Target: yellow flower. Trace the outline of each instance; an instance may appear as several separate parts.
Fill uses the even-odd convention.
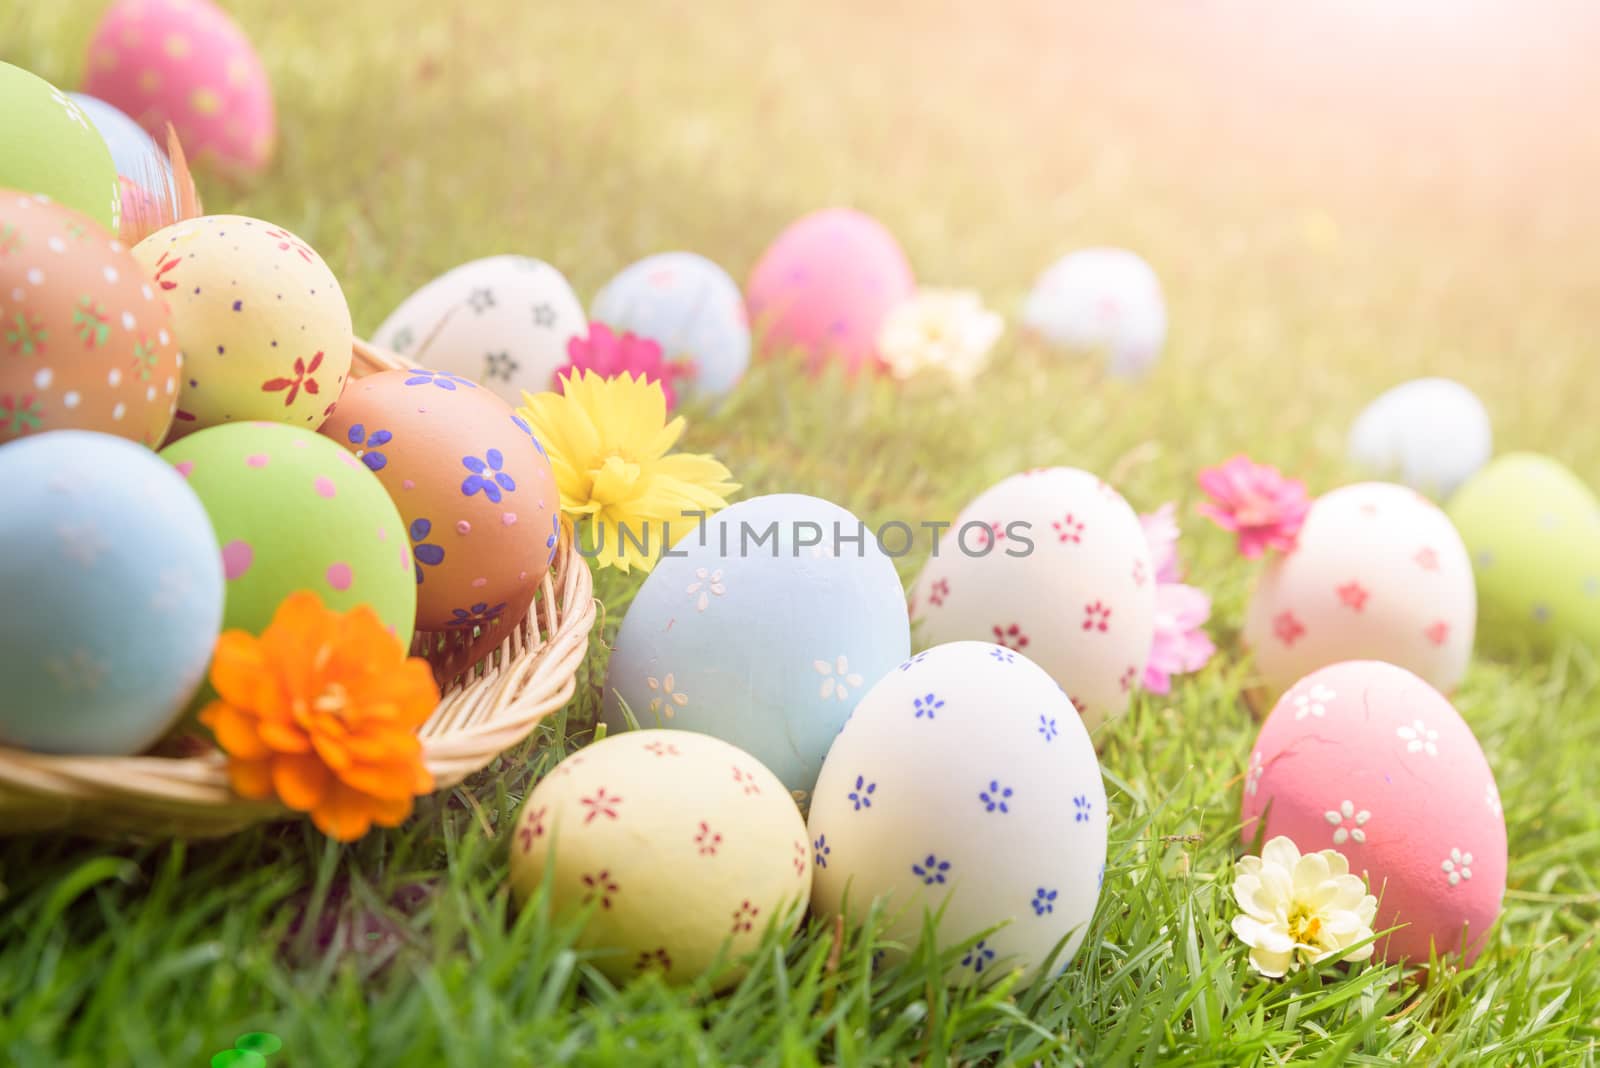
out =
[[[633,566],[650,571],[670,532],[673,544],[694,529],[702,519],[727,505],[726,495],[738,489],[725,465],[706,455],[668,454],[686,427],[681,416],[667,423],[665,398],[659,385],[625,374],[609,379],[586,369],[564,377],[564,393],[524,394],[524,407],[518,409],[548,453],[561,494],[563,509],[579,521],[589,520],[598,563],[628,572]]]

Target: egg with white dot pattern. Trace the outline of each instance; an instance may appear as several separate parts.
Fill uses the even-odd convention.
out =
[[[323,259],[296,235],[272,223],[242,216],[216,215],[175,222],[144,239],[132,250],[172,309],[175,331],[186,362],[172,434],[179,436],[206,427],[243,420],[268,420],[315,430],[333,410],[351,366],[353,338],[350,312],[340,285]]]
[[[110,150],[81,107],[50,83],[17,66],[0,61],[0,188],[46,196],[115,233],[121,221],[121,189]]]
[[[1051,266],[1037,281],[1026,302],[1022,316],[1025,327],[1051,345],[1066,349],[1097,352],[1105,357],[1110,373],[1126,377],[1139,375],[1150,368],[1158,358],[1167,334],[1167,312],[1159,280],[1151,266],[1134,252],[1115,248],[1089,248],[1070,253]]]
[[[182,478],[148,449],[119,437],[70,429],[38,435],[0,447],[0,485],[6,487],[6,506],[0,509],[0,584],[8,610],[0,616],[0,745],[57,753],[128,755],[145,750],[172,725],[203,680],[223,615],[223,581],[220,551],[203,506]]]
[[[1353,873],[1364,876],[1380,905],[1373,925],[1378,959],[1426,964],[1431,949],[1443,957],[1465,948],[1467,963],[1476,957],[1501,907],[1507,876],[1507,838],[1501,800],[1492,771],[1470,727],[1445,697],[1406,669],[1379,661],[1349,661],[1321,668],[1292,685],[1264,722],[1245,769],[1242,838],[1246,843],[1286,835],[1306,854],[1329,847],[1344,854]]]
[[[871,531],[846,509],[817,497],[780,493],[737,502],[692,531],[674,532],[675,548],[657,564],[636,595],[621,626],[609,662],[603,716],[612,729],[625,728],[624,703],[641,724],[706,732],[741,747],[765,763],[792,791],[809,791],[838,728],[866,690],[909,652],[909,628],[903,591],[892,561]]]
[[[1067,966],[1084,938],[1100,894],[1107,848],[1107,802],[1099,764],[1089,736],[1069,698],[1041,667],[1012,649],[984,642],[964,641],[934,647],[902,663],[867,693],[829,751],[809,810],[808,827],[816,870],[813,906],[824,917],[845,911],[858,923],[875,900],[883,899],[888,938],[913,946],[920,940],[925,916],[945,907],[936,927],[941,950],[977,938],[952,965],[950,980],[980,982],[1019,968],[1029,983],[1064,939],[1054,970]]]
[[[912,591],[912,614],[920,642],[939,643],[960,640],[991,640],[1028,655],[1063,686],[1091,729],[1123,712],[1139,685],[1154,636],[1156,579],[1154,567],[1138,516],[1116,490],[1089,472],[1062,467],[1035,469],[1006,478],[976,497],[945,530]]]
[[[744,751],[708,735],[674,730],[650,730],[610,736],[566,758],[530,792],[511,831],[510,882],[517,900],[525,905],[548,879],[553,909],[560,916],[588,910],[578,946],[597,951],[592,963],[616,983],[651,972],[674,984],[693,981],[720,960],[731,966],[717,972],[718,985],[735,983],[745,970],[740,958],[757,948],[771,925],[787,935],[798,925],[811,892],[812,868],[805,824],[791,797],[771,771]]]
[[[1350,462],[1374,475],[1395,480],[1436,498],[1445,498],[1484,465],[1492,454],[1492,426],[1482,402],[1465,385],[1446,379],[1428,377],[1404,383],[1381,394],[1360,413],[1350,431],[1347,448]]]
[[[478,382],[514,405],[521,405],[523,392],[537,393],[553,389],[556,372],[569,362],[569,341],[588,337],[588,321],[572,288],[559,270],[542,261],[521,255],[498,255],[462,264],[427,283],[402,302],[375,331],[372,341],[417,363]]]

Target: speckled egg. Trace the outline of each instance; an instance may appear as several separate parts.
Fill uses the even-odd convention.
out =
[[[0,443],[35,432],[72,428],[103,431],[158,448],[173,421],[183,365],[166,303],[157,297],[154,285],[128,250],[94,220],[39,196],[0,190]]]
[[[1380,478],[1390,478],[1436,498],[1446,497],[1487,462],[1492,452],[1492,429],[1487,411],[1471,390],[1457,382],[1439,378],[1424,378],[1401,384],[1380,395],[1360,413],[1349,433],[1348,452],[1351,463]]]
[[[203,165],[245,174],[257,172],[270,161],[276,141],[276,118],[270,85],[261,61],[239,25],[211,0],[118,0],[105,11],[89,42],[83,90],[118,107],[159,138],[169,120],[177,131],[188,156]]]
[[[1068,349],[1100,352],[1107,360],[1108,371],[1118,376],[1135,376],[1147,370],[1158,358],[1168,330],[1166,308],[1158,276],[1146,261],[1131,251],[1115,248],[1087,248],[1068,254],[1049,268],[1036,282],[1023,310],[1023,324],[1050,345]]]
[[[302,588],[315,591],[329,608],[342,611],[367,603],[405,644],[412,638],[417,590],[410,547],[398,512],[378,478],[354,456],[316,433],[274,423],[240,423],[206,429],[168,446],[161,454],[189,482],[208,512],[220,546],[227,588],[224,626],[260,634],[284,598]]]
[[[675,983],[691,982],[721,959],[732,967],[717,972],[719,983],[732,984],[744,973],[740,958],[757,948],[770,925],[791,933],[799,922],[811,891],[812,875],[805,825],[792,799],[770,770],[744,751],[704,734],[667,730],[650,730],[610,736],[567,758],[531,792],[518,817],[510,846],[510,881],[517,900],[526,903],[549,878],[553,911],[590,910],[578,945],[599,951],[592,963],[616,983],[652,971]]]
[[[718,397],[732,390],[744,374],[750,359],[750,336],[742,296],[735,281],[720,267],[702,256],[687,252],[669,252],[650,256],[631,265],[606,284],[594,298],[591,314],[594,320],[660,343],[666,360],[686,364],[690,370],[679,382],[678,389],[689,397]]]
[[[160,209],[143,207],[140,199],[160,190],[168,199],[165,218],[175,218],[180,206],[171,164],[165,153],[139,124],[115,106],[83,93],[68,93],[69,97],[84,111],[109,148],[119,177],[123,220]]]
[[[831,359],[840,359],[851,372],[881,367],[877,341],[884,318],[894,306],[914,295],[915,285],[910,264],[891,232],[874,218],[854,210],[834,208],[807,214],[787,227],[762,254],[748,280],[745,296],[748,316],[765,354],[798,349],[807,353],[810,369],[818,371]]]
[[[1243,638],[1253,651],[1258,675],[1274,697],[1311,670],[1346,660],[1379,658],[1411,670],[1445,693],[1453,692],[1465,673],[1475,637],[1476,600],[1470,563],[1462,540],[1444,513],[1414,490],[1386,483],[1361,483],[1336,489],[1314,500],[1292,553],[1275,555],[1260,574],[1248,606]]]
[[[624,702],[641,725],[673,727],[712,734],[745,749],[773,770],[789,790],[809,792],[836,732],[867,689],[909,653],[909,628],[903,591],[891,559],[855,515],[833,503],[806,495],[782,494],[748,499],[725,509],[686,537],[658,562],[636,596],[622,624],[609,662],[603,718],[614,729],[625,728]]]
[[[1265,721],[1245,773],[1242,839],[1287,835],[1305,853],[1330,847],[1346,855],[1353,873],[1364,874],[1380,905],[1372,929],[1401,928],[1376,942],[1380,960],[1427,963],[1431,947],[1444,957],[1465,948],[1467,963],[1476,957],[1499,911],[1507,883],[1507,835],[1495,778],[1472,731],[1447,699],[1411,672],[1382,661],[1351,661],[1325,667],[1296,682]]]
[[[588,321],[578,300],[562,273],[543,261],[519,255],[500,255],[464,263],[424,285],[399,305],[377,329],[373,341],[416,362],[477,381],[514,405],[521,404],[523,391],[535,393],[552,389],[557,371],[568,363],[568,342],[575,337],[588,337]]]
[[[410,539],[417,585],[417,627],[426,630],[488,625],[497,620],[520,618],[552,562],[559,535],[560,497],[547,456],[527,424],[498,396],[466,379],[430,370],[384,372],[352,381],[322,433],[351,451],[383,483],[399,510]]]
[[[172,725],[202,681],[222,619],[223,579],[218,546],[202,505],[182,479],[148,449],[117,437],[83,431],[60,431],[0,446],[0,485],[6,486],[6,507],[0,509],[0,585],[7,606],[0,625],[0,745],[60,753],[127,756],[149,747]]]
[[[1138,516],[1115,489],[1088,472],[1070,468],[1044,468],[1013,475],[977,496],[945,531],[913,590],[912,613],[921,642],[938,643],[967,639],[993,641],[1031,657],[1065,689],[1091,729],[1124,711],[1140,682],[1154,636],[1156,574]]]
[[[1600,501],[1589,487],[1556,460],[1538,454],[1516,453],[1499,457],[1467,483],[1450,501],[1447,509],[1470,553],[1475,572],[1480,616],[1479,632],[1486,645],[1504,651],[1543,649],[1568,638],[1600,650]]]
[[[1068,939],[1054,970],[1065,968],[1081,943],[1098,901],[1107,849],[1107,802],[1099,765],[1087,731],[1066,695],[1041,667],[1007,647],[965,640],[935,647],[908,660],[870,690],[830,750],[811,805],[808,824],[816,872],[813,907],[824,916],[848,912],[858,922],[876,899],[886,899],[887,937],[913,947],[920,939],[925,915],[945,906],[936,928],[941,949],[984,936],[962,954],[949,975],[954,981],[981,981],[1019,969],[1030,982],[1063,937]]]
[[[120,223],[121,190],[111,152],[82,109],[53,85],[21,68],[0,61],[0,160],[0,188],[45,195],[115,233]]]
[[[173,434],[240,420],[268,420],[316,430],[332,410],[351,366],[353,337],[350,313],[339,283],[320,256],[291,232],[268,222],[240,216],[214,215],[179,222],[150,235],[133,250],[172,307],[177,336],[187,360]]]

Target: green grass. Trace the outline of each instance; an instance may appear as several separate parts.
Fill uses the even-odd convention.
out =
[[[1192,576],[1215,595],[1219,658],[1165,701],[1147,697],[1099,735],[1114,815],[1105,896],[1083,950],[1060,983],[1027,991],[944,992],[929,956],[873,974],[871,934],[814,927],[763,952],[735,991],[607,985],[571,947],[572,929],[507,899],[505,829],[530,783],[591,729],[606,649],[598,638],[575,701],[530,746],[419,809],[407,826],[342,849],[295,823],[217,841],[128,847],[39,835],[0,842],[0,1065],[197,1065],[251,1029],[282,1036],[281,1065],[716,1064],[1591,1064],[1600,1058],[1600,820],[1593,755],[1600,747],[1600,664],[1578,651],[1520,664],[1478,659],[1457,701],[1495,767],[1511,837],[1510,893],[1489,949],[1470,971],[1437,970],[1426,985],[1382,967],[1269,982],[1254,977],[1227,929],[1241,774],[1255,728],[1239,697],[1251,672],[1236,643],[1250,568],[1193,515],[1195,469],[1243,449],[1328,488],[1351,476],[1340,457],[1347,423],[1377,390],[1420,373],[1446,373],[1474,387],[1492,408],[1500,448],[1539,448],[1600,483],[1600,383],[1593,371],[1600,236],[1600,146],[1592,131],[1594,15],[1453,7],[1411,18],[1336,13],[1381,5],[1014,5],[677,2],[238,1],[277,86],[283,131],[279,163],[251,188],[204,187],[209,209],[258,215],[294,228],[329,258],[365,331],[416,285],[456,262],[501,251],[529,252],[561,266],[584,296],[638,255],[682,246],[714,257],[740,277],[776,230],[801,211],[841,201],[875,212],[897,231],[924,281],[979,286],[994,307],[1013,313],[1038,270],[1067,247],[1110,242],[1140,249],[1166,281],[1174,331],[1160,368],[1138,385],[1104,380],[1092,366],[1005,343],[975,389],[807,382],[784,367],[761,366],[723,411],[694,421],[691,444],[722,456],[751,492],[803,490],[839,501],[867,519],[949,517],[979,488],[1028,465],[1067,463],[1109,473],[1138,508],[1181,501]],[[0,55],[72,87],[98,3],[9,4],[0,14]],[[611,637],[634,585],[607,574],[599,585]]]

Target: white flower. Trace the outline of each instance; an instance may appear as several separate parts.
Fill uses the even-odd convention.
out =
[[[1437,744],[1438,732],[1427,727],[1424,721],[1417,719],[1410,725],[1397,728],[1396,734],[1407,743],[1407,752],[1424,752],[1430,756],[1437,756]]]
[[[1458,848],[1451,848],[1450,857],[1442,861],[1441,869],[1446,875],[1449,886],[1456,886],[1463,880],[1469,880],[1473,877],[1469,866],[1473,863],[1473,856],[1470,852],[1464,853]]]
[[[709,605],[709,595],[722,596],[725,592],[722,568],[711,571],[702,567],[695,570],[696,581],[688,585],[686,591],[692,598],[697,596],[696,605],[698,611],[704,612]]]
[[[885,318],[878,337],[879,353],[895,377],[904,379],[928,368],[939,368],[960,382],[970,381],[978,374],[1005,326],[1001,316],[985,308],[978,293],[972,290],[919,289],[915,295],[895,306]]]
[[[680,708],[688,705],[688,696],[675,690],[675,678],[673,673],[667,673],[663,679],[647,677],[647,685],[653,694],[648,706],[650,712],[671,719],[675,713],[675,707]]]
[[[823,660],[814,660],[814,666],[819,675],[823,676],[820,686],[820,696],[825,700],[833,696],[842,702],[848,699],[850,687],[858,688],[863,685],[863,677],[857,673],[850,672],[847,657],[840,655],[833,664]]]
[[[1325,811],[1325,820],[1335,828],[1332,836],[1334,844],[1343,844],[1349,839],[1359,844],[1366,842],[1366,834],[1362,827],[1371,819],[1371,812],[1364,809],[1357,811],[1350,800],[1343,800],[1336,810]],[[1344,826],[1350,820],[1354,821],[1355,827]]]
[[[1319,683],[1313,685],[1309,691],[1297,695],[1293,700],[1295,720],[1305,719],[1308,715],[1320,718],[1325,717],[1326,703],[1336,698],[1337,694]]]
[[[1243,911],[1232,920],[1233,933],[1251,947],[1250,964],[1265,977],[1280,977],[1300,966],[1328,959],[1366,960],[1373,954],[1372,927],[1377,902],[1360,877],[1350,873],[1346,857],[1332,849],[1303,855],[1289,838],[1280,836],[1266,843],[1260,857],[1242,857],[1233,887],[1234,898]]]

